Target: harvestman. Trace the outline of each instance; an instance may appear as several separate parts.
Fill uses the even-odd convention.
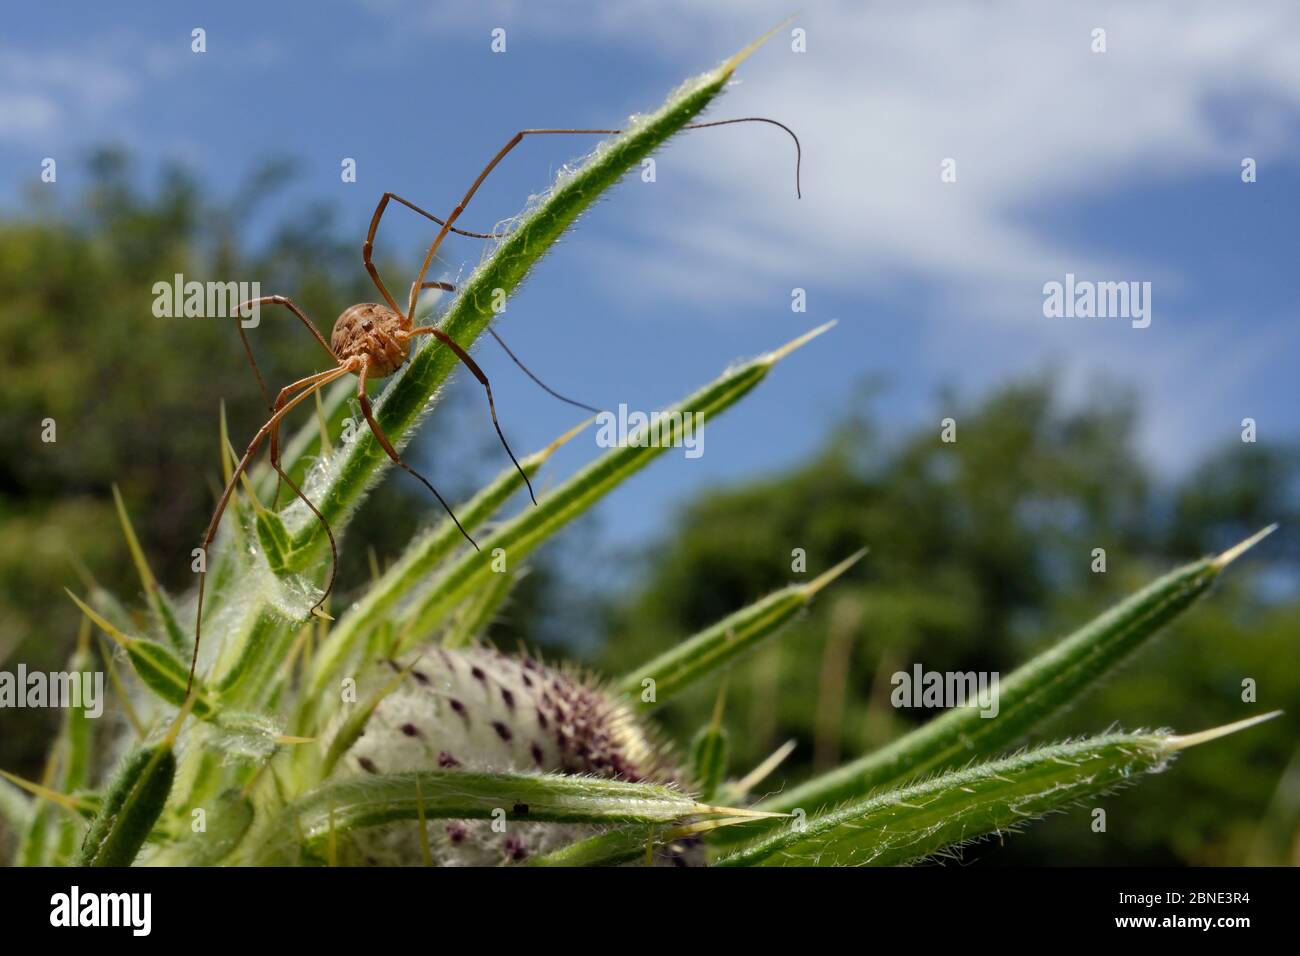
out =
[[[200,640],[206,572],[206,554],[239,479],[262,444],[269,436],[271,467],[324,526],[333,557],[329,581],[311,612],[319,611],[332,590],[337,570],[337,543],[327,520],[280,465],[279,429],[281,421],[295,407],[328,384],[350,373],[358,376],[356,397],[371,432],[390,459],[426,486],[472,546],[479,548],[434,486],[402,459],[376,420],[366,390],[367,380],[387,377],[404,365],[414,338],[429,334],[449,348],[485,389],[491,417],[503,447],[522,476],[534,505],[536,500],[531,483],[509,447],[499,423],[488,378],[467,352],[448,335],[434,325],[414,327],[415,307],[421,291],[431,288],[454,291],[452,284],[424,279],[443,241],[450,232],[473,238],[500,238],[503,233],[477,233],[456,228],[454,224],[488,175],[526,136],[544,134],[619,134],[622,129],[528,129],[517,132],[484,168],[444,221],[394,193],[385,192],[376,207],[363,248],[363,264],[386,304],[360,303],[347,308],[337,319],[328,343],[307,315],[290,299],[278,295],[261,297],[242,303],[234,313],[237,317],[252,307],[266,304],[284,306],[298,318],[335,363],[334,368],[307,376],[283,388],[272,404],[242,323],[237,323],[244,349],[272,415],[254,436],[219,497],[203,541],[198,583],[195,641],[186,694],[192,689]],[[440,226],[424,258],[416,279],[411,285],[406,310],[401,309],[381,279],[371,257],[379,222],[391,200],[403,205]],[[691,124],[682,128],[698,129],[756,121],[777,126],[793,137],[796,148],[796,195],[800,198],[801,148],[797,137],[785,124],[758,116]],[[493,336],[517,365],[547,392],[564,401],[597,411],[556,393],[528,370],[490,327]]]

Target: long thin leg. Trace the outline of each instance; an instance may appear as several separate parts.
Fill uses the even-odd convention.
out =
[[[433,326],[423,326],[412,330],[409,334],[413,337],[417,335],[427,334],[432,335],[451,349],[485,388],[492,421],[504,448],[525,482],[534,505],[537,504],[531,483],[511,450],[499,424],[496,412],[491,388],[488,378],[477,364],[462,347],[443,331]]]
[[[417,290],[414,286],[411,291],[412,295],[418,303],[419,293],[426,289],[437,289],[448,292],[454,292],[456,288],[454,284],[444,281],[426,281],[421,283]],[[408,328],[413,324],[413,314],[405,323]],[[395,309],[400,315],[400,309]]]
[[[787,126],[779,121],[763,117],[743,117],[737,118],[696,123],[686,125],[682,129],[703,129],[750,122],[763,123],[778,127],[790,136],[796,147],[796,199],[802,199],[801,188],[801,144],[796,134]]]
[[[624,131],[617,129],[546,128],[542,129],[527,129],[517,132],[488,163],[474,181],[462,199],[447,217],[427,252],[413,287],[407,313],[408,320],[412,320],[415,306],[416,287],[420,286],[441,244],[482,183],[511,150],[515,148],[526,136],[550,134],[617,134]],[[801,199],[801,148],[797,136],[786,126],[774,120],[760,117],[746,117],[734,119],[714,121],[685,125],[683,129],[700,129],[746,122],[760,122],[774,125],[784,130],[794,139],[797,151],[796,168],[796,182],[797,196]],[[398,311],[391,300],[387,301]]]
[[[531,379],[546,392],[561,401],[579,408],[598,414],[601,410],[581,402],[569,398],[559,393],[550,387],[528,368],[516,355],[493,328],[489,325],[487,330],[516,365]],[[447,291],[455,291],[455,287],[452,283],[437,281],[423,282],[421,289],[435,288]]]
[[[454,512],[445,500],[429,481],[417,472],[402,459],[385,434],[375,418],[366,391],[369,357],[362,354],[359,361],[357,398],[371,431],[391,460],[424,484],[440,503],[462,534],[476,550],[480,550],[474,539],[461,524]]]
[[[440,226],[445,224],[443,220],[408,200],[396,194],[388,192],[381,201],[380,207],[376,211],[376,220],[382,215],[384,203],[390,199],[403,205]],[[507,233],[484,233],[465,230],[454,226],[451,231],[459,235],[471,238],[487,239],[503,237]]]
[[[244,303],[236,309],[234,316],[236,320],[236,326],[248,361],[257,381],[259,388],[267,407],[268,413],[274,414],[275,408],[270,396],[265,380],[256,361],[251,345],[242,322],[238,321],[239,314],[249,303]],[[273,509],[277,509],[280,490],[280,479],[277,478],[275,494],[273,501]],[[273,449],[278,435],[273,433],[272,439]]]
[[[264,379],[256,362],[254,354],[242,323],[237,322],[236,324],[247,359],[258,383],[259,389],[269,412],[273,411],[271,398]]]
[[[391,308],[400,314],[401,310],[384,285],[372,260],[373,245],[379,224],[390,200],[397,202],[441,226],[445,225],[444,221],[406,199],[391,192],[385,192],[381,198],[372,217],[366,240],[363,245],[363,263],[380,293]],[[505,233],[483,233],[468,231],[453,227],[450,231],[467,237],[484,239],[501,237]]]
[[[235,308],[234,317],[237,319],[252,306],[265,304],[280,305],[290,310],[303,324],[336,364],[339,360],[328,343],[307,315],[291,300],[283,296],[276,295],[255,298],[242,303]],[[237,327],[247,356],[259,383],[259,387],[268,406],[268,411],[274,413],[275,409],[272,405],[268,389],[255,361],[247,335],[242,322],[237,322]],[[271,435],[271,451],[273,464],[279,460],[278,452],[279,430],[277,425]],[[283,476],[277,478],[276,492],[273,501],[273,508],[278,508],[278,501],[280,493],[280,482]]]
[[[493,328],[489,326],[487,330],[517,366],[531,379],[546,392],[561,401],[598,415],[601,410],[581,402],[566,397],[548,386],[521,361]]]
[[[282,407],[285,400],[299,388],[312,384],[316,379],[325,377],[333,373],[334,369],[331,369],[313,376],[309,376],[282,389],[277,400],[270,409],[273,415]],[[270,455],[273,466],[278,466],[280,459],[279,435],[280,425],[278,420],[270,433]],[[278,508],[278,481],[277,483],[277,492],[273,504]]]
[[[271,447],[271,465],[278,475],[276,499],[278,503],[278,485],[280,480],[284,481],[314,515],[322,525],[329,541],[331,552],[331,571],[327,585],[312,610],[314,612],[322,608],[332,590],[336,580],[338,561],[338,553],[337,544],[328,522],[319,510],[301,489],[283,469],[281,465],[278,443],[278,434],[281,422],[276,420],[270,431]],[[332,380],[336,370],[332,369],[306,378],[290,385],[281,390],[272,410],[273,416],[282,409],[290,395],[302,388],[306,388],[326,379]]]
[[[439,247],[482,183],[511,150],[517,146],[528,135],[548,133],[560,134],[601,133],[614,133],[619,131],[603,129],[527,129],[517,132],[496,154],[478,175],[465,194],[446,219],[429,248],[413,285],[408,308],[406,315],[409,322],[413,318],[416,297]]]
[[[278,461],[273,461],[272,466],[279,476],[316,517],[325,530],[331,548],[331,572],[326,586],[317,602],[313,605],[311,612],[313,613],[321,609],[332,591],[336,580],[338,564],[338,553],[337,544],[331,528],[324,516],[286,472],[282,468]]]
[[[257,297],[240,304],[236,310],[236,316],[255,305],[271,304],[283,306],[288,309],[299,319],[335,363],[339,362],[339,358],[334,352],[330,345],[307,315],[293,301],[286,297],[278,295]],[[247,339],[241,322],[240,333],[247,345]]]
[[[204,537],[202,546],[203,562],[198,572],[198,590],[195,631],[195,643],[187,686],[187,696],[192,688],[200,641],[205,587],[207,551],[216,535],[217,529],[238,481],[256,453],[275,425],[300,403],[329,382],[357,370],[358,364],[356,360],[351,361],[327,372],[308,377],[315,380],[271,416],[255,435],[222,492]]]

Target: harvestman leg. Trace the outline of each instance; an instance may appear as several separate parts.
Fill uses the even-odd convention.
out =
[[[265,304],[280,305],[290,310],[304,325],[316,340],[325,350],[333,362],[339,364],[339,359],[327,341],[305,313],[291,300],[283,296],[276,295],[256,298],[241,304],[236,311],[236,317],[251,306]],[[267,388],[253,357],[243,325],[239,322],[238,329],[250,362],[253,368],[269,410],[273,413],[276,409],[272,406]],[[279,428],[278,423],[270,434],[271,446],[271,456],[273,464],[278,466],[279,458]],[[275,500],[278,504],[278,485]],[[311,503],[303,499],[311,508]]]
[[[561,401],[579,408],[598,414],[601,410],[558,393],[544,382],[523,363],[489,323],[487,330],[516,365],[532,380],[546,392]],[[420,289],[435,288],[450,292],[455,291],[455,287],[452,283],[437,281],[423,282]]]
[[[491,388],[488,378],[478,365],[461,346],[443,331],[433,326],[424,326],[410,330],[411,337],[428,334],[432,335],[450,348],[453,352],[478,380],[485,389],[493,424],[504,447],[519,472],[523,477],[534,505],[537,503],[530,481],[510,449],[499,424],[496,412]]]
[[[404,317],[408,329],[413,322],[417,298],[420,290],[429,286],[424,279],[440,246],[449,232],[480,238],[498,238],[497,233],[478,233],[459,229],[454,225],[483,182],[510,151],[530,135],[617,134],[624,130],[605,128],[534,128],[519,131],[500,149],[479,174],[462,199],[444,221],[396,194],[386,192],[377,205],[363,249],[363,261],[368,272],[389,307]],[[423,261],[416,280],[411,287],[407,309],[404,314],[380,278],[371,258],[374,240],[380,220],[390,201],[395,200],[441,226]],[[752,122],[764,123],[778,127],[792,138],[796,147],[796,196],[801,199],[801,145],[796,134],[784,124],[766,117],[742,117],[731,119],[688,124],[683,129],[700,129]],[[500,338],[493,335],[516,363],[522,365]],[[530,377],[549,392],[556,394],[525,368]]]
[[[202,613],[205,589],[207,551],[215,537],[217,529],[238,481],[249,465],[262,443],[285,416],[299,404],[331,381],[358,370],[359,362],[355,359],[325,372],[315,374],[297,382],[282,391],[281,396],[287,391],[299,391],[293,398],[284,403],[258,431],[254,436],[219,497],[217,505],[204,537],[202,547],[204,561],[203,568],[199,573],[195,633],[195,643],[187,688],[187,697],[192,687],[201,637]]]
[[[424,259],[416,281],[413,285],[408,315],[413,314],[417,287],[421,286],[436,253],[448,233],[454,230],[454,225],[483,182],[509,152],[530,135],[563,134],[617,134],[624,131],[616,129],[539,128],[520,130],[500,149],[479,174],[462,199],[447,217]],[[732,119],[689,124],[683,129],[699,129],[750,122],[760,122],[776,126],[788,133],[794,140],[796,147],[796,185],[797,197],[801,198],[801,146],[797,137],[788,127],[777,121],[762,117],[745,117]]]
[[[383,283],[372,260],[373,241],[381,218],[390,199],[396,199],[403,204],[440,224],[438,243],[453,229],[452,222],[440,220],[406,200],[391,193],[385,193],[375,211],[363,250],[363,262],[378,290],[393,311],[399,315],[403,327],[410,334],[434,334],[452,349],[454,353],[486,388],[493,423],[502,444],[528,489],[532,502],[536,505],[536,498],[530,481],[510,447],[499,424],[488,379],[478,366],[459,345],[455,343],[445,333],[431,329],[412,330],[416,302],[420,290],[427,287],[454,288],[448,283],[424,282],[428,262],[436,251],[432,249],[421,272],[418,285],[412,285],[407,312],[403,312]],[[372,417],[367,414],[371,427],[389,454],[392,460],[423,482],[435,495],[460,528],[459,521],[430,483],[402,461]],[[464,233],[475,237],[491,238],[490,234]],[[477,549],[477,544],[461,527],[462,532]],[[480,175],[478,183],[485,177],[486,172]]]
[[[271,465],[278,475],[315,516],[325,530],[331,548],[331,570],[329,579],[319,599],[312,608],[312,612],[320,610],[332,591],[336,580],[338,561],[337,542],[325,517],[281,466],[279,450],[277,446],[280,421],[276,421],[270,432],[271,444]],[[273,418],[280,413],[290,395],[300,389],[333,380],[336,369],[330,369],[294,383],[281,390],[273,408]]]
[[[428,250],[416,278],[411,287],[404,319],[409,329],[413,319],[416,303],[420,290],[426,287],[425,277],[439,248],[481,185],[506,156],[528,136],[555,134],[617,134],[623,130],[600,128],[538,128],[519,131],[503,146],[478,175],[461,200],[448,215]],[[487,391],[494,424],[512,460],[514,456],[505,440],[497,420],[487,379],[460,346],[443,333],[430,327],[427,331],[449,346],[479,379]],[[747,122],[762,122],[777,126],[789,133],[796,143],[796,195],[801,198],[800,174],[801,164],[801,148],[797,136],[786,126],[774,120],[758,117],[746,117],[736,119],[690,124],[683,128],[696,129]],[[368,270],[390,306],[401,314],[369,259],[370,249],[378,222],[387,204],[382,199],[372,220],[371,230],[364,252]],[[424,333],[424,329],[412,330],[412,334]]]
[[[363,250],[363,260],[367,270],[387,304],[402,317],[403,325],[413,334],[432,334],[449,347],[485,387],[494,424],[498,434],[510,457],[523,476],[535,503],[531,485],[505,439],[497,419],[489,381],[461,346],[440,330],[430,327],[412,329],[416,303],[420,290],[426,287],[425,278],[432,262],[448,233],[456,230],[455,223],[487,177],[512,150],[529,135],[561,134],[616,134],[622,130],[599,128],[540,128],[520,130],[503,146],[478,175],[461,200],[441,224],[440,229],[428,250],[409,293],[407,309],[403,312],[383,283],[372,260],[373,241],[381,218],[390,200],[394,199],[436,222],[437,218],[395,194],[385,193],[376,208]],[[801,147],[793,131],[777,121],[759,117],[747,117],[687,125],[683,128],[697,129],[746,122],[763,122],[778,126],[794,138],[797,150],[796,171],[797,195],[801,195],[799,180],[801,161]],[[400,460],[368,410],[368,399],[362,404],[372,429],[394,461],[413,474],[421,477]],[[367,365],[363,365],[361,377],[363,385]],[[464,233],[489,238],[490,234]],[[363,386],[359,391],[359,398],[365,395]],[[432,490],[428,482],[419,478]]]
[[[259,306],[264,304],[279,305],[289,309],[302,323],[336,363],[338,359],[329,344],[310,319],[291,299],[278,295],[272,295],[255,298],[240,304],[235,311],[236,317],[253,306]],[[242,322],[239,327],[243,339],[247,344],[247,339],[243,334],[243,327]]]
[[[385,192],[381,198],[372,217],[366,240],[363,245],[363,263],[379,291],[391,309],[400,315],[402,311],[384,285],[372,260],[373,245],[380,221],[390,201],[395,201],[441,226],[446,225],[443,220],[395,193]],[[451,231],[467,237],[485,239],[503,237],[503,233],[481,233],[452,228]],[[452,292],[452,286],[438,286]]]
[[[402,197],[390,192],[383,195],[372,218],[370,230],[363,248],[363,261],[378,289],[393,310],[400,314],[400,310],[381,280],[371,258],[374,240],[379,222],[391,198],[441,226],[445,222]],[[515,364],[531,379],[546,392],[561,401],[594,413],[599,413],[599,409],[562,395],[550,387],[528,368],[509,347],[495,330],[489,325],[488,331]],[[451,283],[443,281],[427,281],[420,284],[419,291],[434,288],[453,293],[456,287]],[[505,233],[479,233],[453,228],[452,232],[474,238],[501,238]],[[418,291],[415,296],[418,301]]]
[[[312,607],[313,612],[320,609],[332,591],[337,572],[337,543],[328,522],[314,504],[281,466],[279,444],[280,423],[277,419],[270,433],[270,464],[277,474],[276,492],[273,501],[273,509],[278,507],[281,480],[288,486],[322,524],[330,543],[332,560],[329,582],[317,604]],[[308,377],[281,390],[276,401],[272,403],[263,377],[257,364],[242,322],[236,324],[250,365],[256,377],[270,413],[274,416],[283,406],[288,397],[298,389],[309,385],[330,372]],[[268,296],[246,301],[235,309],[236,319],[253,305],[274,304],[285,306],[304,323],[337,364],[337,357],[308,317],[291,300],[281,296]]]
[[[432,243],[423,261],[416,280],[412,286],[407,316],[413,316],[416,297],[425,280],[429,268],[446,235],[454,228],[454,224],[487,177],[513,148],[523,141],[525,136],[539,134],[605,134],[621,132],[617,130],[601,129],[578,129],[528,129],[517,132],[480,172],[463,197],[448,216]]]
[[[433,327],[412,328],[417,298],[421,289],[426,288],[425,277],[438,249],[448,233],[455,229],[454,224],[485,179],[501,161],[526,135],[544,133],[606,133],[618,131],[589,129],[520,130],[496,155],[479,174],[463,198],[443,222],[423,261],[417,277],[410,290],[407,309],[404,313],[397,305],[384,285],[370,259],[371,248],[379,220],[387,204],[387,195],[380,203],[376,210],[363,254],[367,269],[379,290],[391,307],[403,317],[403,323],[411,335],[431,334],[450,348],[484,386],[494,427],[509,456],[527,485],[531,499],[536,505],[536,499],[529,479],[519,464],[500,427],[489,382],[486,376],[463,348],[445,333]],[[390,456],[400,464],[400,460],[390,450]],[[414,208],[413,204],[403,203]],[[375,423],[371,420],[372,430]]]
[[[358,358],[360,366],[358,372],[357,398],[367,422],[373,434],[391,460],[425,485],[440,503],[462,534],[474,547],[476,551],[480,550],[472,536],[468,533],[445,500],[429,481],[404,461],[389,440],[375,418],[366,390],[369,365],[369,356],[363,355]]]
[[[279,484],[282,480],[317,518],[329,539],[330,561],[329,581],[316,604],[312,606],[312,611],[319,611],[334,590],[334,581],[338,575],[338,541],[334,541],[334,531],[314,503],[281,466],[279,459],[279,419],[270,430],[270,466],[276,470],[276,495],[272,502],[272,510],[279,506]],[[265,398],[272,418],[285,406],[286,399],[297,390],[302,389],[329,375],[334,369],[308,377],[282,389],[273,406],[264,380],[252,355],[242,323],[239,323],[239,337],[243,339],[244,349]],[[312,321],[292,300],[281,295],[266,295],[241,304],[235,312],[237,316],[252,306],[282,306],[297,316],[334,361],[338,363],[338,357]]]

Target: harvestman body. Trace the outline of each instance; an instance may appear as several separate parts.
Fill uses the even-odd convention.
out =
[[[529,129],[516,133],[481,172],[444,221],[394,193],[384,193],[375,210],[363,248],[363,263],[385,303],[361,303],[347,308],[336,321],[328,343],[310,319],[291,299],[278,295],[257,298],[241,304],[234,313],[237,317],[255,305],[282,305],[295,315],[332,359],[335,367],[298,380],[282,389],[272,404],[242,323],[236,323],[247,356],[272,415],[256,433],[220,495],[202,543],[203,559],[199,572],[194,647],[186,694],[192,689],[201,633],[207,552],[238,481],[265,440],[270,439],[271,467],[323,525],[330,544],[332,560],[329,582],[311,612],[319,611],[332,590],[337,570],[337,544],[327,520],[280,465],[279,426],[287,414],[318,390],[348,374],[357,375],[357,400],[372,433],[390,459],[421,482],[433,494],[470,544],[479,548],[433,485],[402,459],[374,417],[366,389],[368,380],[387,377],[404,365],[414,338],[429,334],[450,349],[484,387],[493,423],[501,442],[524,481],[535,505],[536,499],[527,476],[510,449],[498,421],[488,377],[462,347],[435,326],[414,326],[413,317],[420,292],[431,287],[454,292],[452,284],[424,279],[442,243],[450,232],[473,238],[501,238],[499,233],[475,233],[453,226],[484,180],[509,152],[527,136],[543,134],[618,134],[618,129]],[[391,199],[403,205],[440,226],[411,287],[406,310],[400,307],[382,281],[371,258],[377,227]],[[769,123],[786,131],[796,144],[796,193],[800,196],[801,149],[796,135],[783,124],[767,118],[747,117],[687,125],[685,130],[751,122]],[[489,326],[489,332],[528,376],[555,397],[593,412],[597,410],[556,393],[536,378]]]

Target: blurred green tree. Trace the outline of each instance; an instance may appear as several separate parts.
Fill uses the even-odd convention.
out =
[[[1106,389],[1083,407],[1064,407],[1047,376],[1004,387],[978,402],[943,401],[960,424],[957,442],[944,443],[938,425],[889,440],[864,416],[845,423],[817,458],[786,473],[704,494],[686,505],[638,574],[639,588],[607,609],[611,637],[596,662],[616,674],[801,574],[792,573],[792,548],[805,549],[809,577],[865,544],[872,552],[851,573],[854,585],[836,589],[780,636],[732,670],[726,699],[736,773],[746,772],[789,737],[799,745],[784,769],[795,776],[829,768],[934,716],[890,706],[891,674],[919,662],[928,670],[1010,672],[1018,663],[1171,566],[1223,548],[1274,520],[1289,528],[1296,515],[1296,449],[1240,444],[1221,450],[1172,489],[1153,480],[1134,449],[1135,398],[1121,389]],[[1059,736],[1101,730],[1114,722],[1193,729],[1244,717],[1241,680],[1259,681],[1259,707],[1293,707],[1300,696],[1300,662],[1294,653],[1300,559],[1286,530],[1229,574],[1229,583],[1143,654],[1109,686],[1054,722]],[[995,856],[1000,862],[1237,862],[1285,859],[1288,841],[1253,851],[1269,804],[1293,749],[1300,723],[1288,715],[1247,747],[1208,749],[1188,757],[1176,783],[1160,781],[1108,803],[1108,833],[1092,833],[1086,813],[1061,819]],[[699,687],[659,712],[678,739],[685,739],[709,717],[714,691]],[[1093,572],[1095,548],[1106,549],[1106,573]],[[1266,824],[1294,834],[1293,817]]]

